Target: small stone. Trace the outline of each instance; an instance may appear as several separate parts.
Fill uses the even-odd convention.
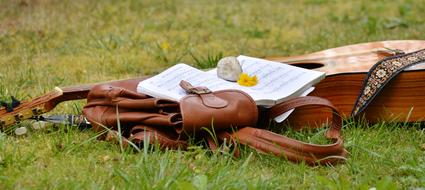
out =
[[[105,156],[103,156],[102,159],[103,162],[107,162],[107,161],[111,160],[111,157],[107,155]]]
[[[242,68],[239,62],[236,58],[237,57],[224,57],[218,62],[217,67],[217,76],[222,79],[229,81],[236,82],[239,78],[240,74],[242,74]]]
[[[15,129],[15,134],[18,136],[25,135],[27,132],[27,128],[25,127],[20,127]]]
[[[32,129],[37,130],[43,129],[46,128],[46,122],[40,121],[33,123],[32,128]]]
[[[421,144],[421,146],[420,146],[423,151],[425,151],[425,144]]]

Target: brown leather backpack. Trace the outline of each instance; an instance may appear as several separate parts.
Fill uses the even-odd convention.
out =
[[[123,143],[131,142],[137,146],[144,142],[157,143],[163,148],[187,148],[189,136],[198,139],[206,139],[211,149],[216,149],[220,143],[226,144],[230,143],[234,145],[241,144],[251,147],[262,153],[270,153],[295,162],[305,162],[309,164],[330,164],[345,160],[347,152],[343,146],[343,141],[340,134],[342,122],[338,111],[328,100],[316,97],[299,97],[274,106],[268,110],[259,112],[251,98],[242,92],[229,90],[225,91],[189,95],[179,103],[167,100],[154,98],[136,92],[137,83],[147,78],[145,77],[96,84],[57,88],[53,91],[27,102],[22,102],[10,110],[0,108],[0,127],[5,128],[26,119],[37,119],[42,114],[48,112],[61,102],[87,98],[87,104],[83,110],[84,114],[91,122],[94,129],[98,131],[108,131],[107,135],[101,136],[105,139],[124,139]],[[271,119],[289,110],[305,106],[326,107],[332,111],[330,118],[330,127],[326,134],[327,138],[331,140],[332,144],[320,145],[301,142],[264,129]],[[208,131],[215,134],[214,138]],[[187,87],[189,91],[193,87]],[[322,116],[318,112],[317,117]],[[233,152],[237,155],[237,149]]]
[[[109,134],[102,137],[108,140],[117,139],[120,130],[124,144],[129,141],[137,145],[142,145],[145,140],[151,144],[158,143],[161,148],[184,149],[188,147],[187,140],[192,137],[196,139],[206,139],[210,148],[215,149],[223,142],[230,143],[234,145],[241,144],[249,146],[263,153],[269,153],[297,162],[305,162],[309,164],[329,164],[344,160],[347,153],[343,146],[343,141],[340,134],[342,123],[337,110],[329,101],[316,97],[299,97],[274,106],[263,113],[260,122],[258,118],[259,112],[255,103],[252,98],[243,92],[235,90],[226,90],[214,92],[198,87],[193,87],[186,83],[181,84],[184,89],[192,94],[186,96],[179,102],[150,97],[136,92],[136,86],[139,81],[132,80],[97,85],[93,87],[87,95],[87,105],[83,108],[83,113],[97,131],[109,130]],[[332,144],[321,145],[306,143],[283,136],[264,129],[263,123],[267,123],[273,118],[289,110],[304,106],[322,106],[330,108],[334,113],[330,121],[330,127],[326,134],[326,138],[332,140]],[[216,134],[215,138],[210,134]]]

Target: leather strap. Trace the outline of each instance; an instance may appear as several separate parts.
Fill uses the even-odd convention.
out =
[[[183,88],[187,93],[192,94],[197,94],[199,95],[204,94],[208,94],[213,92],[206,87],[200,86],[195,87],[193,86],[188,82],[184,80],[181,80],[179,84],[181,88]]]
[[[269,110],[267,118],[270,120],[290,110],[301,107],[310,106],[322,106],[330,108],[333,112],[330,129],[328,130],[326,134],[327,138],[332,138],[336,139],[341,138],[340,135],[340,131],[342,127],[342,119],[337,108],[328,100],[323,98],[311,96],[307,96],[305,97],[298,97],[282,103],[278,104],[274,106]]]
[[[149,144],[153,144],[158,143],[161,148],[167,148],[176,149],[181,148],[186,149],[188,146],[187,141],[185,140],[180,139],[180,136],[175,135],[171,135],[170,133],[163,132],[157,128],[147,127],[149,126],[143,126],[139,125],[132,128],[130,134],[131,132],[131,135],[129,139],[130,141],[135,143],[140,146],[144,141],[149,141]]]
[[[183,89],[189,94],[195,94],[199,96],[202,100],[202,103],[206,106],[212,108],[217,108],[217,109],[226,107],[228,105],[228,101],[225,100],[218,97],[213,94],[211,90],[206,87],[202,86],[193,87],[195,86],[193,86],[188,82],[184,80],[181,80],[179,86]]]
[[[327,145],[321,145],[303,142],[266,130],[257,128],[247,127],[241,129],[233,133],[221,133],[218,135],[220,139],[236,139],[240,143],[246,145],[264,153],[269,153],[286,158],[292,161],[299,162],[303,161],[310,165],[319,164],[330,164],[345,160],[347,152],[343,146],[343,141],[341,135],[342,120],[337,109],[327,100],[319,97],[300,97],[278,104],[271,108],[268,114],[269,118],[273,118],[289,110],[306,106],[322,106],[330,108],[333,112],[329,130],[326,133],[326,137],[334,142]]]

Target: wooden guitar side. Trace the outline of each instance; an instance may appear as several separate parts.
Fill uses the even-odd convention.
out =
[[[414,71],[404,71],[386,86],[384,90],[378,95],[366,109],[361,116],[365,118],[368,122],[375,123],[381,121],[410,122],[425,121],[425,70],[416,70]],[[355,101],[359,94],[364,80],[367,74],[365,73],[352,73],[350,74],[342,74],[329,76],[316,85],[316,89],[309,95],[325,98],[331,101],[340,111],[344,117],[349,117],[353,108]],[[290,123],[296,125],[313,124],[322,123],[327,116],[331,116],[328,112],[315,108],[297,109],[289,118]]]

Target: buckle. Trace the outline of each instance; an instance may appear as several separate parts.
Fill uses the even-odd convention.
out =
[[[212,92],[212,91],[205,87],[193,87],[195,88],[190,88],[188,92],[188,93],[193,94],[199,94],[197,95],[203,94],[207,94]]]
[[[180,83],[180,85],[187,93],[192,94],[198,94],[198,95],[211,93],[213,92],[206,87],[201,87],[203,86],[197,87],[193,87],[189,82],[182,80]]]

